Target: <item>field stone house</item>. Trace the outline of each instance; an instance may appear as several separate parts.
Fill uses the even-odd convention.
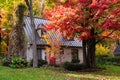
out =
[[[63,41],[65,42],[61,44],[63,45],[61,45],[63,50],[61,55],[65,58],[62,58],[61,62],[59,58],[58,60],[56,57],[56,64],[60,64],[66,62],[71,62],[73,58],[80,60],[80,63],[83,63],[83,57],[82,46],[82,42],[78,42],[77,40],[70,40],[66,41]],[[46,60],[48,63],[49,65],[50,61],[46,56],[47,53],[45,51],[45,46],[48,46],[48,44],[46,44],[46,43],[42,38],[41,40],[42,30],[40,29],[40,25],[44,25],[50,21],[48,20],[47,20],[40,18],[34,17],[34,20],[36,32],[36,37],[37,49],[38,59]],[[32,51],[33,53],[32,44],[32,35],[31,37],[32,33],[32,30],[30,24],[30,17],[28,16],[24,16],[24,20],[25,24],[24,29],[26,36],[28,40],[26,55],[27,61],[29,61],[33,59],[33,58]],[[61,39],[64,40],[64,39],[65,38]]]

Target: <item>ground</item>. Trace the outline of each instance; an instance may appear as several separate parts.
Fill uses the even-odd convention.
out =
[[[106,66],[106,70],[95,72],[78,72],[66,71],[62,69],[57,67],[58,68],[52,67],[44,67],[38,68],[32,69],[34,68],[20,69],[14,69],[6,67],[0,66],[0,80],[120,80],[120,68],[119,66],[107,65]]]

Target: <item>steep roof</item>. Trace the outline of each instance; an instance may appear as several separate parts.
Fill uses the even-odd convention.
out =
[[[32,35],[31,37],[32,33],[32,30],[30,24],[30,17],[28,16],[24,16],[24,20],[25,24],[24,29],[26,35],[28,39],[28,41],[31,45],[32,43]],[[46,19],[34,17],[35,28],[37,29],[41,26],[39,25],[47,25],[45,24],[51,22],[48,20],[44,20]],[[62,43],[62,46],[77,47],[82,47],[82,42],[79,42],[76,40],[72,41],[64,41],[64,43]],[[47,45],[45,41],[41,39],[40,38],[36,30],[36,41],[37,45]],[[63,40],[62,38],[61,40]]]
[[[116,55],[120,55],[120,46],[119,44],[115,50],[114,50],[113,54]]]

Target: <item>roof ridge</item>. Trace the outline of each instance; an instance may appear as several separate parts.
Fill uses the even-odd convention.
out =
[[[47,20],[48,19],[38,17],[33,17],[35,18]],[[24,17],[31,17],[28,15],[24,15]],[[48,21],[49,21],[50,20],[48,20]]]

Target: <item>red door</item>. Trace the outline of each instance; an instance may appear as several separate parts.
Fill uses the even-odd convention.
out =
[[[56,60],[55,56],[51,56],[50,59],[50,65],[55,65],[55,60]]]

